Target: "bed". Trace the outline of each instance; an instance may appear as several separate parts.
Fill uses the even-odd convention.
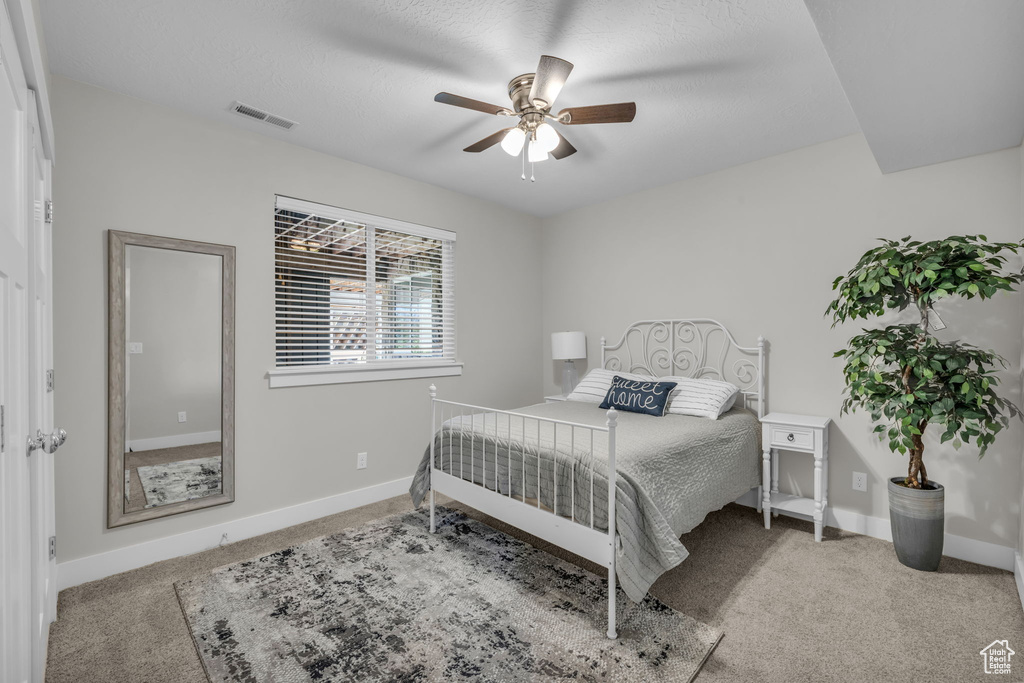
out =
[[[432,437],[409,490],[417,507],[429,494],[431,531],[435,533],[434,492],[441,493],[576,554],[608,568],[608,638],[616,638],[616,582],[630,599],[639,602],[659,575],[684,561],[689,553],[678,538],[699,524],[707,515],[760,485],[759,418],[765,414],[766,341],[759,337],[755,346],[741,347],[723,325],[711,319],[641,321],[630,326],[613,346],[601,338],[601,369],[657,377],[715,378],[739,386],[736,405],[716,419],[673,414],[659,417],[599,407],[596,403],[571,400],[503,410],[442,400],[431,385]],[[607,501],[615,499],[614,515]]]

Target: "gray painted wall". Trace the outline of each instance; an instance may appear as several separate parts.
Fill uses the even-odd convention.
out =
[[[507,407],[539,402],[542,396],[539,373],[522,371],[541,365],[539,220],[497,205],[54,76],[53,110],[59,155],[54,174],[54,199],[64,218],[54,223],[55,323],[56,415],[70,436],[56,463],[57,528],[61,562],[261,513],[411,475],[429,439],[428,385],[434,380],[443,396]],[[234,245],[237,249],[236,442],[236,503],[111,530],[105,528],[106,375],[105,230],[114,229]],[[458,355],[466,364],[462,377],[395,381],[268,390],[265,372],[274,365],[273,214],[275,192],[457,232]],[[369,451],[369,468],[356,471],[356,452]]]
[[[719,319],[749,346],[762,334],[771,342],[769,400],[772,411],[827,415],[837,421],[830,434],[830,504],[835,508],[887,519],[885,480],[906,472],[906,461],[875,440],[866,414],[838,417],[842,387],[841,362],[831,354],[861,328],[853,323],[832,331],[823,314],[831,297],[831,280],[849,270],[877,236],[937,238],[956,233],[984,232],[991,240],[1021,239],[1021,151],[1014,149],[882,176],[862,136],[853,136],[573,211],[544,221],[544,390],[557,394],[560,374],[549,353],[549,332],[561,330],[586,330],[590,365],[599,364],[599,337],[616,338],[633,320],[674,317],[710,317]],[[947,486],[947,533],[1013,547],[1018,541],[1022,428],[1017,422],[979,462],[974,449],[938,445],[938,434],[926,433],[926,462],[931,476]],[[1017,367],[1021,357],[1022,295],[1014,292],[987,302],[948,302],[938,307],[949,328],[940,335],[996,349],[1014,365],[1003,374],[1005,395],[1019,403],[1021,391]],[[805,456],[783,454],[781,486],[809,495],[812,469]],[[869,474],[869,491],[857,492],[850,488],[853,471]]]

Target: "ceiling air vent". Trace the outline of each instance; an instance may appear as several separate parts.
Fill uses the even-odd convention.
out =
[[[231,106],[230,110],[239,115],[258,120],[284,129],[289,130],[295,126],[296,122],[269,113],[252,106],[235,101]]]
[[[265,120],[266,123],[278,126],[285,129],[290,129],[296,124],[292,121],[273,115],[268,115]]]

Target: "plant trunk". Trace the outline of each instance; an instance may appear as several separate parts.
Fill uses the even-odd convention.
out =
[[[909,452],[910,459],[908,469],[908,475],[904,482],[906,486],[910,488],[919,489],[928,483],[926,470],[922,460],[924,448],[923,441],[923,432],[927,424],[926,420],[917,425],[922,434],[912,435],[913,448]],[[924,339],[928,334],[929,317],[928,312],[928,306],[922,306],[920,301],[921,291],[915,288],[914,292],[916,304],[921,317],[920,326],[920,332],[915,348],[920,348]],[[913,389],[910,385],[910,379],[913,368],[909,365],[904,368],[903,377],[904,390],[908,394],[913,394]]]
[[[921,488],[928,483],[927,472],[922,460],[924,450],[923,435],[915,435],[911,438],[915,446],[909,451],[910,458],[908,472],[908,476],[905,481],[906,485],[911,488]]]

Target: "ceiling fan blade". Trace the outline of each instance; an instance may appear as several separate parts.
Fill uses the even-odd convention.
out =
[[[624,103],[568,108],[561,111],[558,116],[559,121],[567,125],[574,125],[621,122],[632,122],[636,113],[636,104],[632,102]]]
[[[498,143],[501,142],[506,133],[513,128],[509,127],[501,130],[488,136],[464,149],[465,152],[477,153],[489,148]]]
[[[556,159],[561,159],[574,154],[577,150],[565,137],[558,133],[560,141],[558,145],[549,154]]]
[[[565,83],[573,67],[572,63],[552,56],[544,55],[540,59],[532,87],[529,96],[529,101],[539,108],[546,108],[551,106]]]
[[[512,111],[506,108],[476,100],[475,100],[444,92],[436,94],[434,100],[437,102],[469,109],[495,115],[513,115]]]

